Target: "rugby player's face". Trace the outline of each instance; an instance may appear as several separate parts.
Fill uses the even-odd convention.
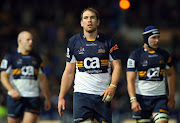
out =
[[[157,49],[159,44],[159,38],[161,37],[157,36],[154,36],[150,38],[149,41],[151,47],[155,49]]]
[[[81,22],[81,26],[83,27],[84,31],[89,32],[89,33],[93,32],[97,30],[97,26],[99,25],[99,20],[97,20],[96,14],[90,11],[85,11],[83,14],[83,16]]]
[[[33,38],[31,34],[27,33],[25,33],[21,39],[21,46],[23,50],[23,52],[30,52],[32,50],[33,46]]]

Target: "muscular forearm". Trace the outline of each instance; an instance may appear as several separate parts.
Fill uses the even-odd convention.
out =
[[[11,85],[9,80],[9,76],[6,72],[2,71],[1,74],[1,80],[2,84],[5,88],[6,90],[7,88],[7,91],[13,90],[14,89],[12,85]]]
[[[136,97],[135,90],[135,82],[136,76],[136,72],[128,72],[126,73],[127,75],[127,86],[128,92],[130,99],[132,97]]]
[[[172,67],[166,71],[167,73],[167,78],[169,90],[169,96],[170,96],[174,97],[175,93],[175,87],[176,79],[174,67]]]
[[[129,81],[127,85],[128,92],[130,99],[132,97],[136,97],[135,90],[135,85],[133,84],[134,83]]]
[[[112,73],[111,84],[118,86],[117,85],[120,79],[122,72],[122,68],[120,59],[119,61],[118,59],[113,67],[113,72]]]
[[[48,82],[46,77],[43,73],[42,75],[40,75],[39,79],[40,87],[42,91],[42,92],[44,95],[46,99],[50,99],[50,95],[48,86]]]
[[[168,77],[168,81],[169,89],[169,96],[170,96],[174,97],[175,93],[175,82],[176,80],[175,75],[172,75]]]
[[[64,98],[66,94],[70,88],[73,82],[74,76],[74,74],[72,74],[64,73],[62,77],[60,90],[59,97],[60,98]]]

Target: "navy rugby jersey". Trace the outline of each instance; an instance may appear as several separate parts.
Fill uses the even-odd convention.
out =
[[[136,71],[137,73],[136,84],[135,82],[136,89],[136,93],[146,95],[164,95],[165,93],[165,69],[169,69],[173,64],[171,57],[168,52],[164,50],[159,48],[155,51],[147,51],[147,50],[143,48],[138,48],[140,49],[135,50],[130,56],[127,63],[127,71]]]
[[[19,91],[20,95],[24,97],[32,97],[39,96],[38,81],[38,74],[43,72],[43,63],[39,55],[33,54],[35,53],[23,54],[17,50],[18,51],[16,51],[6,54],[1,63],[1,71],[5,71],[10,74],[10,81],[14,88]],[[8,94],[10,94],[9,91]]]
[[[110,71],[111,73],[110,65],[110,61],[120,59],[119,52],[119,48],[117,44],[110,38],[100,33],[98,34],[96,39],[92,41],[93,40],[87,40],[84,35],[81,33],[72,37],[69,41],[67,49],[67,62],[76,63],[76,70],[75,83],[75,87],[74,85],[75,92],[82,92],[94,94],[99,94],[103,92],[108,86],[110,82],[110,76],[111,78]]]

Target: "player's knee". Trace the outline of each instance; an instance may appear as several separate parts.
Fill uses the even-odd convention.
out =
[[[152,121],[149,119],[140,119],[135,121],[138,123],[150,123]]]
[[[165,113],[157,113],[153,115],[153,119],[154,123],[156,123],[163,120],[164,121],[168,121],[169,119],[169,115]]]

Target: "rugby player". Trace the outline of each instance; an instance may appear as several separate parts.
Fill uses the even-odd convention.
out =
[[[62,116],[65,109],[65,96],[74,81],[73,109],[73,115],[74,123],[93,123],[91,122],[98,123],[111,123],[112,121],[111,101],[115,93],[115,90],[120,79],[121,73],[121,62],[119,52],[119,48],[116,42],[109,37],[101,33],[98,33],[98,27],[100,23],[98,12],[93,8],[87,8],[82,12],[81,17],[81,27],[83,28],[83,32],[75,35],[69,39],[67,50],[66,61],[66,67],[62,77],[58,105],[59,115]]]
[[[175,105],[175,98],[174,100],[175,92],[175,71],[173,65],[173,61],[169,53],[163,49],[159,48],[160,33],[158,29],[153,26],[149,26],[144,29],[143,36],[144,42],[144,46],[133,51],[129,58],[127,62],[127,85],[129,96],[130,96],[131,108],[133,111],[133,118],[136,119],[137,123],[150,123],[151,121],[157,123],[168,123],[169,115],[169,109],[173,108]],[[167,74],[167,77],[169,93],[168,98],[166,92],[165,74]]]

